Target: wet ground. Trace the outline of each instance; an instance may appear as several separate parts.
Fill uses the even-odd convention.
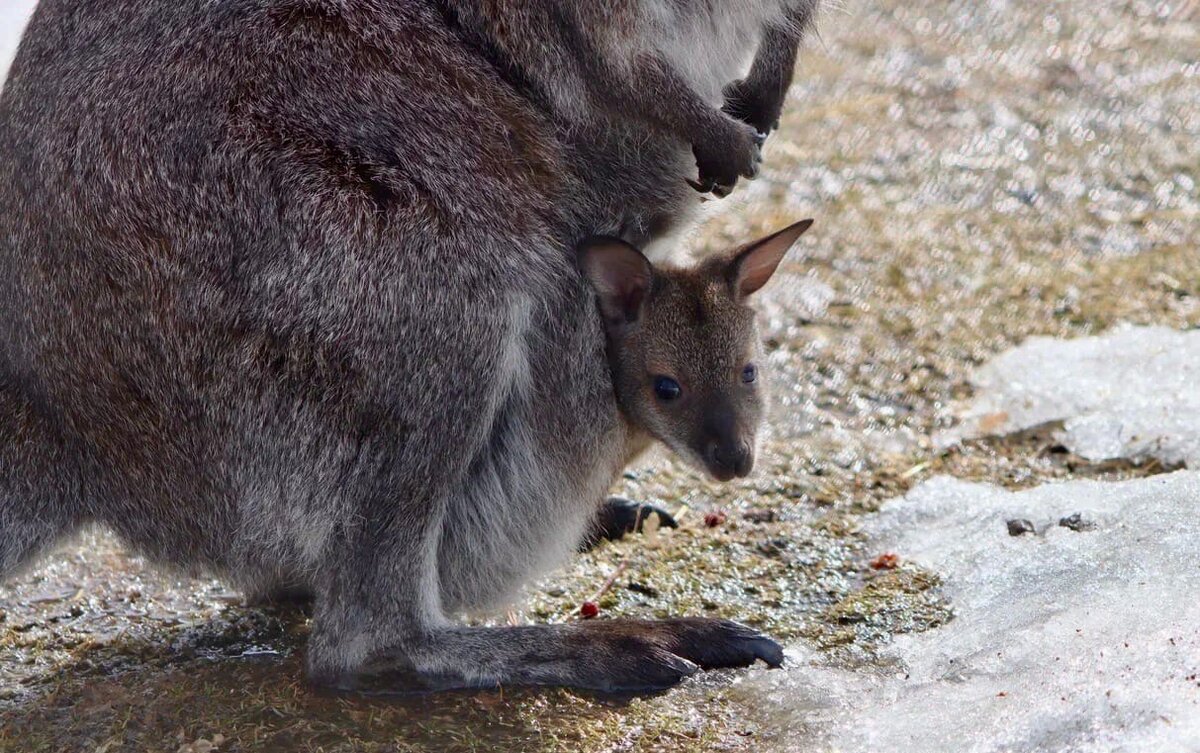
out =
[[[1030,335],[1076,336],[1102,331],[1118,321],[1200,327],[1200,190],[1200,7],[1195,3],[1065,0],[1053,3],[851,0],[826,12],[804,59],[781,132],[768,143],[766,175],[737,194],[705,228],[699,242],[716,246],[811,215],[818,221],[763,305],[776,410],[755,479],[720,486],[659,455],[627,474],[621,491],[682,513],[682,529],[602,547],[535,589],[517,619],[562,620],[613,579],[599,600],[603,615],[722,614],[760,626],[786,641],[822,650],[832,664],[870,667],[889,635],[938,625],[953,616],[933,573],[879,559],[855,532],[862,515],[935,473],[1021,488],[1064,477],[1124,478],[1161,472],[1156,464],[1088,463],[1057,446],[1048,427],[938,451],[929,439],[970,395],[968,376],[980,362]],[[491,693],[396,701],[327,697],[308,691],[299,670],[307,619],[298,609],[251,609],[218,582],[177,579],[150,569],[102,533],[91,533],[0,590],[0,751],[589,751],[770,750],[782,732],[733,673],[714,674],[659,697],[619,703],[563,691]],[[704,523],[713,510],[727,513],[717,528]]]

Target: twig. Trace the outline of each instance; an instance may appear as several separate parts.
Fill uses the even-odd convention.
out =
[[[609,591],[620,576],[627,568],[628,564],[628,560],[624,558],[618,565],[610,576],[606,580],[599,589],[593,596],[590,601],[598,603],[605,593]]]

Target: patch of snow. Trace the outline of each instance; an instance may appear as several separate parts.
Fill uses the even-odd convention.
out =
[[[5,79],[25,27],[36,5],[36,0],[5,0],[0,6],[0,88]]]
[[[1001,355],[979,369],[972,380],[979,395],[954,430],[939,435],[936,441],[944,446],[966,438],[1008,433],[1052,421],[1064,421],[1061,441],[1074,452],[1089,460],[1156,458],[1169,465],[1183,464],[1200,469],[1200,330],[1182,332],[1163,327],[1121,326],[1101,336],[1069,340],[1036,337]]]
[[[919,634],[898,636],[887,649],[888,659],[904,669],[895,674],[827,668],[814,654],[799,648],[786,671],[755,673],[737,687],[774,715],[772,728],[787,730],[781,744],[787,751],[1039,753],[1043,751],[1161,753],[1200,749],[1200,474],[1184,471],[1120,483],[1073,481],[1017,492],[940,477],[923,484],[904,497],[887,503],[868,525],[868,532],[882,546],[941,574],[956,617],[943,627]],[[1006,520],[1023,517],[1035,523],[1037,534],[1010,537]],[[1081,533],[1058,525],[1059,519],[1077,513],[1095,526]]]

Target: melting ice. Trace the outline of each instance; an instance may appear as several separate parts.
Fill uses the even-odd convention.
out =
[[[1154,457],[1169,465],[1183,464],[1200,469],[1200,330],[1182,332],[1163,327],[1123,327],[1101,336],[1066,341],[1036,337],[994,359],[979,370],[973,378],[978,396],[957,429],[939,438],[944,445],[962,438],[1015,431],[1054,420],[1064,422],[1062,441],[1076,454],[1093,461],[1121,457],[1141,459]]]
[[[756,674],[742,686],[760,703],[772,705],[777,729],[786,730],[782,745],[789,751],[918,751],[922,753],[977,751],[1126,751],[1144,753],[1200,750],[1200,472],[1181,472],[1119,483],[1071,481],[1019,492],[939,477],[886,504],[868,525],[868,532],[883,546],[942,575],[956,618],[940,629],[897,637],[887,651],[902,670],[892,674],[824,668],[816,655],[799,650],[789,671]],[[1010,537],[1005,521],[1022,517],[1035,523],[1036,534]],[[1077,513],[1094,527],[1079,532],[1059,525],[1060,519]]]

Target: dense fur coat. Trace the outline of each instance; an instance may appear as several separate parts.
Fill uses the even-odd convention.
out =
[[[697,169],[688,144],[599,96],[625,69],[613,61],[649,51],[671,62],[709,104],[747,67],[760,40],[810,14],[809,0],[788,11],[781,2],[656,0],[573,4],[476,0],[42,0],[0,99],[0,444],[0,573],[10,572],[69,529],[97,519],[156,560],[221,574],[254,594],[301,586],[318,595],[308,667],[327,682],[366,667],[448,677],[447,685],[579,680],[533,669],[548,634],[506,634],[502,640],[525,658],[498,655],[495,634],[453,627],[448,615],[501,602],[529,576],[568,553],[629,451],[629,435],[615,402],[595,300],[574,266],[572,248],[595,232],[646,240],[697,197],[682,180]],[[550,664],[568,650],[560,635],[543,659]]]

